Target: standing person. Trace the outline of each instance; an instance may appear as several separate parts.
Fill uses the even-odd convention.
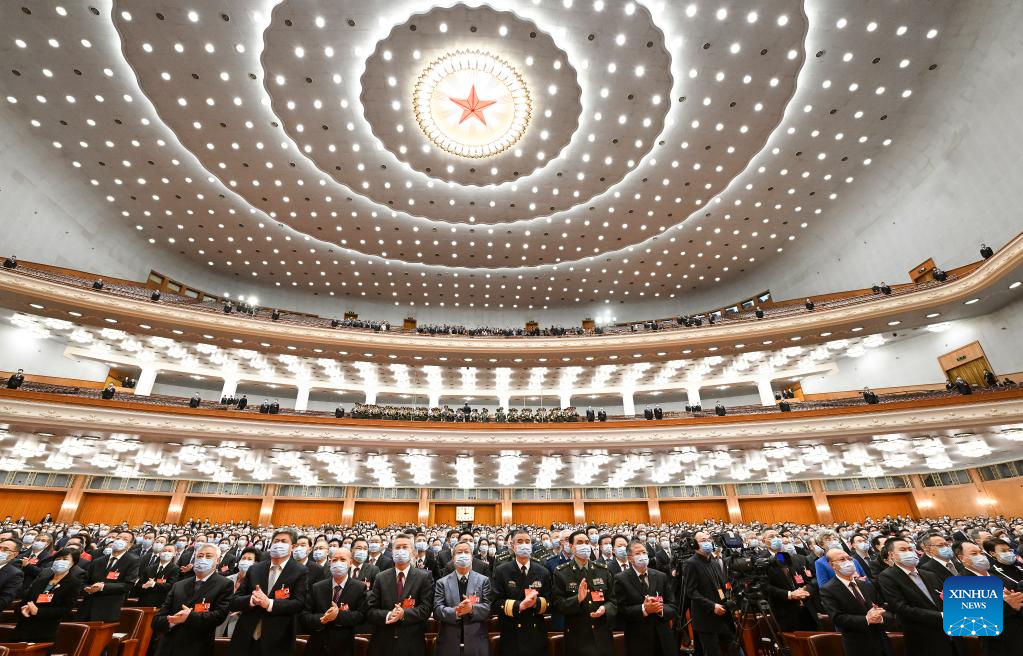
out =
[[[23,585],[24,575],[21,569],[12,564],[19,552],[20,546],[14,538],[5,538],[0,541],[0,611],[5,610],[18,595]]]
[[[694,535],[700,549],[683,564],[684,597],[689,602],[692,621],[693,632],[699,641],[705,655],[712,656],[734,652],[733,648],[736,632],[734,618],[728,611],[724,604],[727,586],[722,570],[718,567],[713,558],[714,546],[707,532],[699,532]]]
[[[624,627],[626,651],[627,656],[674,656],[678,654],[678,644],[671,628],[678,616],[678,611],[668,576],[662,572],[649,567],[649,558],[646,547],[642,542],[635,540],[628,545],[628,556],[630,567],[615,577],[615,601],[619,617]]]
[[[308,570],[290,558],[298,536],[292,529],[278,529],[272,535],[268,552],[270,559],[251,566],[245,576],[241,586],[230,601],[230,610],[241,612],[227,650],[230,656],[277,656],[290,653],[294,647],[296,632],[296,618],[305,606]]]
[[[885,628],[885,610],[880,604],[880,598],[873,586],[866,579],[858,579],[856,563],[852,556],[840,548],[832,548],[825,555],[835,576],[821,588],[820,595],[824,609],[831,618],[836,629],[841,632],[844,649],[846,654],[881,654],[891,656],[893,651]]]
[[[902,625],[907,656],[956,656],[957,650],[950,637],[945,634],[942,618],[942,584],[935,575],[918,569],[919,558],[913,546],[904,538],[892,537],[885,544],[883,555],[890,565],[878,577],[883,597]]]
[[[162,634],[157,650],[157,656],[213,656],[215,651],[216,629],[227,616],[232,593],[232,583],[215,571],[220,555],[219,547],[208,542],[197,549],[192,563],[194,576],[186,578],[175,583],[152,622],[153,629]]]
[[[565,623],[565,653],[598,656],[616,656],[611,630],[616,612],[614,600],[614,580],[606,566],[590,559],[592,549],[587,533],[578,529],[569,536],[573,557],[570,562],[559,566],[554,572],[554,610],[563,615]]]
[[[121,609],[126,599],[128,592],[132,590],[138,577],[139,558],[128,551],[134,541],[134,534],[129,531],[121,531],[110,544],[111,553],[103,555],[93,560],[88,569],[84,591],[85,595],[76,617],[80,621],[119,622]]]
[[[489,656],[489,643],[487,626],[490,615],[490,601],[491,587],[489,578],[473,570],[473,559],[469,543],[459,543],[453,550],[454,571],[438,580],[434,587],[434,615],[439,624],[435,656]]]
[[[369,649],[370,656],[423,656],[425,652],[425,637],[427,622],[433,611],[433,581],[429,572],[411,567],[411,557],[414,548],[412,536],[401,534],[394,539],[392,556],[394,565],[378,574],[373,581],[367,601],[367,617],[373,628]]]
[[[139,607],[161,607],[169,592],[178,579],[179,575],[179,569],[173,562],[175,555],[174,545],[163,545],[157,556],[157,561],[143,572],[136,587],[139,592]]]
[[[303,629],[310,634],[305,653],[311,656],[353,656],[355,649],[355,629],[364,621],[367,592],[361,582],[350,578],[352,559],[351,550],[339,547],[333,554],[329,565],[330,577],[319,581],[311,586],[307,609],[300,617],[300,623]]]
[[[240,554],[236,564],[238,568],[236,572],[225,577],[232,583],[232,597],[237,594],[245,578],[246,574],[252,565],[256,563],[259,552],[253,547],[246,547]],[[241,613],[240,611],[229,611],[228,616],[222,624],[217,627],[217,637],[232,637],[235,626]]]
[[[532,558],[532,545],[530,536],[526,531],[519,529],[511,532],[510,541],[515,558],[497,566],[491,585],[491,606],[498,615],[499,620],[501,652],[503,656],[529,656],[546,653],[548,636],[544,618],[551,589],[551,573],[540,561]]]
[[[82,580],[70,572],[81,556],[75,549],[62,549],[54,554],[50,567],[42,571],[28,588],[11,640],[17,642],[53,642],[56,637],[60,622],[68,618],[75,605],[82,586]]]

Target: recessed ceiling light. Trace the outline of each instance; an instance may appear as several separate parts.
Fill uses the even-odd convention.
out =
[[[30,307],[41,310],[44,309],[44,306],[36,303],[30,303]]]
[[[850,329],[853,332],[859,332],[863,330],[863,327],[854,327]]]
[[[1023,281],[1016,281],[1009,285],[1009,290],[1013,290],[1023,285]]]
[[[974,298],[965,302],[964,305],[971,305],[976,303],[980,301],[982,299],[978,298]]]
[[[893,326],[900,325],[901,323],[901,321],[897,320],[892,321],[888,322],[888,326]]]
[[[117,322],[117,320],[112,318],[105,318],[105,321],[112,324],[116,324]]]
[[[935,318],[941,316],[941,313],[937,312],[933,312],[926,315],[926,318]]]

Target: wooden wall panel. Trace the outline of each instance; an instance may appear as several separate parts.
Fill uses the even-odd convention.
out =
[[[401,524],[416,523],[418,518],[418,503],[398,503],[357,501],[355,505],[353,522],[376,522],[379,527],[387,526],[393,523]]]
[[[572,503],[514,503],[512,507],[513,523],[530,524],[549,527],[553,522],[574,522],[574,512]]]
[[[285,500],[277,499],[274,504],[271,523],[275,525],[319,526],[325,524],[340,524],[342,518],[343,500],[322,501],[302,500]]]
[[[649,523],[649,509],[646,501],[637,502],[629,501],[607,502],[597,502],[587,501],[584,506],[587,523],[608,524],[616,524],[624,522],[637,523]]]
[[[39,522],[48,512],[56,519],[66,494],[66,490],[54,491],[41,491],[29,489],[1,489],[0,494],[0,518],[10,516],[16,521],[23,517],[34,523]]]
[[[829,496],[828,500],[834,521],[844,522],[861,521],[868,516],[876,520],[887,515],[917,516],[911,492],[899,493],[855,494]]]
[[[761,498],[740,498],[739,503],[743,522],[758,521],[762,523],[778,523],[785,522],[808,523],[816,523],[818,519],[815,505],[811,497],[765,497]]]
[[[473,523],[494,525],[498,523],[499,511],[499,504],[482,504],[464,503],[455,504],[437,503],[433,505],[433,515],[434,519],[433,523],[438,524],[457,525],[461,522],[456,521],[456,510],[458,506],[473,506],[475,510]]]
[[[187,497],[183,506],[180,523],[185,523],[189,518],[198,519],[208,519],[214,523],[236,521],[258,523],[262,503],[260,499],[220,497]]]
[[[170,496],[130,494],[110,494],[85,492],[76,512],[75,519],[86,523],[101,522],[113,525],[126,522],[130,526],[137,526],[144,521],[159,523],[165,520],[170,501]]]
[[[662,522],[683,522],[698,523],[708,519],[728,521],[729,517],[727,504],[726,500],[694,500],[690,501],[659,501]]]

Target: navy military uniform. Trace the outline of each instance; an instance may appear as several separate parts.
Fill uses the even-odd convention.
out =
[[[495,567],[491,590],[491,607],[499,619],[501,652],[503,656],[530,656],[547,653],[547,630],[544,617],[550,603],[551,583],[551,574],[539,559],[530,559],[525,575],[516,559],[508,560]],[[537,590],[538,594],[535,605],[523,611],[518,606],[525,599],[525,591],[530,588]]]
[[[612,656],[616,654],[612,633],[616,612],[614,578],[605,564],[591,560],[582,567],[575,560],[557,567],[553,577],[553,609],[563,615],[565,623],[564,644],[566,654],[593,656]],[[589,591],[583,602],[578,601],[579,584],[585,580]],[[590,614],[603,605],[606,610],[601,617],[591,619]]]

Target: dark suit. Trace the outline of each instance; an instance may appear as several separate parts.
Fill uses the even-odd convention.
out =
[[[338,615],[334,621],[328,624],[321,624],[320,619],[332,605],[334,581],[332,577],[319,581],[311,587],[305,611],[300,615],[300,626],[302,631],[310,634],[305,653],[310,656],[353,656],[355,648],[355,629],[364,622],[367,591],[361,581],[347,579],[341,593]]]
[[[172,587],[179,580],[179,568],[173,563],[158,563],[149,567],[139,578],[136,587],[138,595],[138,607],[161,607]],[[155,584],[149,588],[141,588],[141,585],[149,581],[151,578]]]
[[[774,557],[768,571],[768,583],[767,588],[770,605],[782,631],[817,630],[816,605],[811,596],[803,600],[789,599],[788,593],[802,587],[810,589],[809,585],[812,581],[811,571],[808,562],[801,556],[784,553],[784,563]]]
[[[491,595],[491,608],[497,614],[501,638],[501,652],[503,656],[530,656],[547,653],[547,630],[543,617],[550,603],[551,585],[551,572],[538,560],[530,560],[526,576],[522,574],[521,567],[515,559],[497,566],[492,580]],[[518,605],[524,600],[526,588],[538,589],[538,596],[534,606],[523,611]]]
[[[606,561],[606,565],[611,573],[616,576],[626,570],[632,569],[631,568],[626,561],[624,570],[615,557],[611,559]]]
[[[683,598],[688,602],[694,632],[699,639],[705,653],[714,654],[720,653],[722,643],[731,641],[735,634],[735,624],[731,614],[717,615],[714,611],[717,604],[723,605],[727,580],[716,563],[699,555],[694,555],[683,563],[682,579],[684,586]]]
[[[678,615],[678,611],[668,576],[662,572],[647,568],[648,586],[644,586],[637,572],[631,569],[615,577],[615,596],[618,615],[624,625],[626,652],[627,656],[674,656],[678,654],[678,645],[671,628]],[[663,615],[643,615],[643,604],[646,596],[659,596],[663,598]]]
[[[75,605],[82,586],[82,579],[70,571],[57,585],[51,585],[53,574],[52,570],[47,569],[42,571],[29,587],[24,597],[24,602],[33,601],[39,610],[35,615],[27,618],[17,612],[18,622],[10,641],[39,642],[53,642],[56,637],[60,622],[67,619]],[[39,595],[45,594],[53,594],[49,602]]]
[[[953,575],[948,569],[938,561],[932,558],[928,558],[927,560],[919,564],[919,569],[925,571],[929,572],[937,577],[939,581],[939,590],[943,585],[945,580]],[[949,561],[956,570],[956,575],[964,575],[965,568],[957,561],[954,559]]]
[[[874,604],[881,605],[881,601],[874,587],[867,581],[857,581],[856,585],[865,601],[865,605],[856,599],[846,582],[836,576],[821,588],[820,593],[822,604],[826,613],[830,616],[837,630],[841,632],[846,654],[885,654],[890,656],[893,652],[886,632],[887,618],[885,623],[871,625],[867,622],[866,613]]]
[[[174,584],[152,622],[153,629],[163,634],[158,645],[157,656],[214,656],[216,628],[227,618],[234,582],[216,573],[212,573],[199,585],[195,577],[181,580]],[[182,610],[182,605],[192,609],[184,622],[175,626],[169,624],[168,617]]]
[[[614,580],[606,566],[592,561],[581,567],[574,559],[569,563],[559,566],[553,575],[553,609],[564,616],[565,626],[564,648],[566,654],[585,654],[589,656],[615,656],[615,649],[611,631],[615,621],[616,614]],[[590,591],[581,603],[578,599],[578,588],[584,579]],[[602,606],[606,607],[604,615],[598,618],[591,618],[590,614]]]
[[[292,653],[296,634],[296,618],[305,609],[308,569],[291,559],[287,559],[272,589],[268,585],[272,560],[255,563],[250,567],[240,587],[230,600],[230,611],[241,611],[227,652],[232,656],[250,656],[256,654],[263,656],[278,656]],[[257,606],[250,605],[250,598],[257,585],[273,602],[270,610]],[[262,634],[258,641],[253,637],[258,627]]]
[[[371,585],[373,581],[379,573],[379,569],[374,565],[367,564],[359,565],[353,562],[352,565],[352,578]],[[366,586],[367,590],[368,590],[370,586]]]
[[[397,570],[393,567],[379,573],[374,580],[367,599],[367,617],[373,629],[369,647],[369,656],[423,656],[425,652],[425,634],[428,620],[433,614],[434,581],[427,571],[411,567],[407,569],[401,598],[397,594]],[[396,605],[412,604],[404,608],[404,618],[392,624],[386,624],[386,618]]]
[[[985,656],[1018,656],[1023,646],[1023,610],[1017,611],[1003,601],[1003,629],[1001,635],[980,638],[982,648]],[[978,575],[964,568],[964,576],[976,576]],[[1005,585],[1005,579],[1001,579],[1004,586],[1012,590],[1011,586]]]
[[[23,586],[24,574],[14,563],[10,562],[0,568],[0,611],[6,609],[19,594]]]
[[[376,566],[379,571],[383,571],[390,568],[394,567],[394,562],[390,555],[386,552],[382,552],[378,557],[375,562],[371,563]],[[366,563],[370,563],[370,559],[368,559]]]
[[[310,556],[305,565],[308,571],[307,584],[310,590],[313,585],[330,576],[327,569],[324,565],[327,561],[317,564]]]
[[[101,556],[93,561],[89,566],[86,578],[86,587],[98,582],[103,582],[103,589],[94,593],[85,593],[76,620],[85,621],[119,622],[121,609],[128,594],[133,588],[138,577],[138,556],[127,552],[115,561],[113,567],[109,567],[113,554]]]
[[[942,588],[941,582],[930,572],[920,571],[920,576],[929,593],[926,597],[899,566],[893,565],[885,570],[878,579],[884,598],[892,611],[897,615],[903,628],[907,656],[955,656],[957,651],[951,639],[945,634],[942,619],[942,601],[939,592]]]
[[[50,549],[46,549],[37,555],[32,555],[31,552],[21,557],[21,568],[24,575],[24,580],[22,586],[22,597],[26,597],[28,588],[44,569],[48,569],[54,558],[55,552]]]

